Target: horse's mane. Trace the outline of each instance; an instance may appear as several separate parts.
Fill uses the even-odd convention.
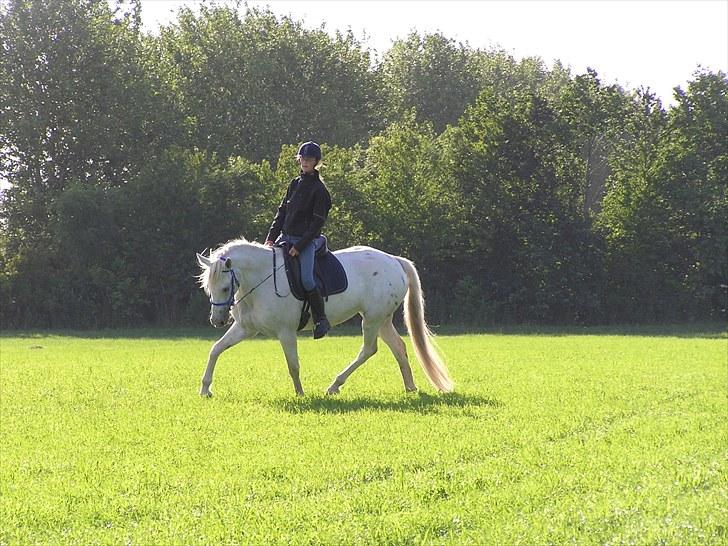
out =
[[[243,237],[231,240],[210,252],[210,260],[219,260],[219,258],[228,255],[233,248],[241,246],[251,246],[261,248],[267,248],[266,246],[255,241],[249,241]]]
[[[209,258],[212,263],[209,267],[203,263],[198,263],[202,269],[201,275],[196,276],[200,285],[209,296],[209,289],[210,281],[216,279],[221,273],[224,267],[224,262],[219,259],[229,255],[233,249],[242,246],[249,246],[266,249],[265,245],[254,241],[249,241],[243,237],[231,240],[215,249],[210,252]]]

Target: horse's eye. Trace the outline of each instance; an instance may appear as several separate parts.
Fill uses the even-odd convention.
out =
[[[225,293],[227,293],[229,290],[229,288],[227,287],[222,291]]]

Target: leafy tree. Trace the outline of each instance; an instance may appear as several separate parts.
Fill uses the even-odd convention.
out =
[[[166,153],[123,186],[107,189],[80,183],[69,186],[54,203],[51,237],[54,248],[44,253],[36,246],[23,255],[11,256],[4,268],[9,274],[4,287],[18,302],[35,301],[34,307],[2,311],[6,321],[16,326],[34,324],[48,327],[72,324],[89,327],[152,323],[177,323],[193,320],[203,322],[207,304],[193,280],[198,271],[194,253],[240,236],[262,231],[266,218],[265,204],[270,201],[273,174],[267,164],[253,164],[238,157],[220,162],[215,155],[176,149]]]
[[[298,142],[312,138],[350,146],[366,137],[370,128],[369,95],[373,76],[369,69],[369,51],[363,49],[350,33],[332,38],[322,29],[306,29],[302,24],[285,17],[280,20],[269,11],[249,9],[242,18],[235,8],[202,5],[198,16],[189,9],[181,9],[176,22],[162,31],[159,47],[163,76],[176,91],[178,100],[183,107],[194,145],[225,157],[237,155],[256,161],[266,158],[273,160],[283,144]]]
[[[606,243],[606,266],[608,274],[608,314],[614,318],[621,316],[634,320],[653,319],[659,312],[651,306],[664,299],[671,288],[664,286],[666,280],[672,276],[666,271],[669,258],[666,254],[663,208],[655,187],[656,177],[655,165],[659,160],[659,149],[666,122],[665,114],[656,98],[650,93],[640,92],[626,118],[623,138],[617,143],[612,164],[612,173],[607,181],[607,188],[596,228],[602,230]]]
[[[571,83],[570,72],[557,61],[551,70],[546,67],[542,59],[538,57],[528,57],[518,60],[501,48],[496,47],[488,50],[477,50],[469,51],[469,70],[476,79],[479,91],[487,87],[499,94],[507,94],[514,89],[528,90],[533,93],[540,93],[548,98],[559,94],[561,88]]]
[[[620,163],[615,165],[599,223],[606,234],[611,314],[629,320],[675,320],[714,316],[724,311],[724,294],[720,286],[726,280],[726,238],[725,221],[728,216],[725,188],[727,158],[724,143],[728,134],[728,84],[724,74],[698,73],[685,92],[677,91],[678,104],[666,115],[653,95],[642,92],[625,127],[631,138],[625,140],[618,152]]]
[[[431,227],[435,181],[428,177],[430,156],[433,148],[434,135],[429,125],[419,126],[411,115],[408,120],[392,125],[384,133],[370,140],[357,177],[357,186],[362,190],[364,197],[364,207],[360,212],[368,233],[368,244],[411,256],[423,256],[423,247],[430,244],[427,236]]]
[[[681,230],[675,234],[675,242],[684,257],[682,272],[684,272],[683,283],[693,297],[694,308],[691,316],[726,316],[726,286],[728,282],[728,196],[727,191],[728,171],[728,80],[725,73],[698,70],[686,91],[676,90],[677,105],[670,111],[669,121],[670,137],[665,154],[667,175],[666,194],[674,204],[672,223]]]
[[[385,120],[386,124],[402,119],[414,108],[419,122],[431,122],[435,132],[439,133],[449,124],[454,124],[478,94],[477,80],[470,69],[469,49],[440,34],[427,34],[423,36],[412,32],[405,40],[396,41],[386,54],[379,68],[387,112]]]
[[[186,308],[199,295],[193,277],[198,272],[194,252],[214,247],[231,239],[261,230],[262,221],[261,204],[268,199],[271,172],[267,164],[255,165],[241,158],[231,158],[223,162],[213,154],[180,150],[172,150],[147,169],[125,189],[123,201],[119,205],[118,228],[121,234],[118,249],[121,255],[131,257],[126,266],[125,277],[142,281],[142,287],[134,287],[143,293],[146,305],[142,307],[145,319],[156,322],[178,322],[187,319]],[[205,317],[205,311],[197,316]]]
[[[140,33],[140,3],[133,1],[127,13],[103,0],[6,0],[0,7],[0,177],[12,184],[0,194],[0,318],[4,327],[113,326],[144,323],[204,322],[208,303],[196,286],[194,253],[239,236],[262,239],[286,185],[299,170],[293,158],[299,142],[312,138],[325,144],[323,176],[335,199],[326,231],[334,248],[366,243],[413,259],[424,276],[431,320],[474,323],[684,320],[724,316],[727,278],[728,81],[725,74],[699,70],[668,113],[647,90],[629,96],[616,86],[603,86],[594,70],[574,77],[558,63],[548,70],[538,57],[518,61],[502,50],[473,50],[439,34],[413,35],[396,43],[377,67],[371,64],[370,51],[349,33],[334,35],[264,10],[202,5],[198,15],[184,8],[159,37]]]
[[[551,320],[592,320],[600,305],[594,287],[599,284],[592,272],[599,267],[599,257],[580,213],[579,166],[575,150],[571,147],[565,123],[541,96],[526,90],[515,89],[506,97],[486,88],[459,123],[443,136],[446,168],[457,182],[463,203],[461,213],[466,220],[460,227],[460,238],[455,242],[472,273],[470,290],[491,302],[490,313],[498,321]]]
[[[586,74],[579,75],[561,87],[553,102],[568,125],[569,136],[583,161],[581,200],[582,215],[586,221],[590,221],[593,211],[598,211],[603,197],[606,180],[610,173],[609,163],[616,143],[620,138],[628,105],[629,99],[617,85],[603,86],[595,70],[589,69]],[[619,163],[619,157],[614,159]]]
[[[160,113],[166,109],[140,62],[142,43],[138,30],[138,20],[130,15],[118,19],[105,1],[61,0],[42,1],[12,0],[0,17],[3,53],[0,86],[3,113],[0,123],[0,156],[3,174],[11,180],[10,203],[19,207],[20,223],[11,218],[9,229],[27,229],[37,234],[34,224],[46,219],[49,202],[73,181],[111,186],[122,184],[147,161],[151,159],[166,135],[160,128]]]

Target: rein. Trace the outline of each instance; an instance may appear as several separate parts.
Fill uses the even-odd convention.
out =
[[[282,264],[276,268],[276,257],[275,246],[273,249],[273,263],[274,273],[279,269],[285,265],[285,256]],[[277,280],[274,276],[274,290],[277,297],[282,298],[287,297],[287,295],[281,295],[278,290],[277,284]],[[284,245],[283,250],[285,254],[286,249]],[[290,290],[289,293],[290,295]]]
[[[216,306],[225,306],[232,307],[236,306],[271,277],[286,264],[282,264],[276,268],[275,265],[275,251],[274,249],[273,254],[274,265],[272,273],[266,277],[247,292],[243,296],[236,300],[235,297],[236,290],[241,286],[233,269],[223,270],[222,273],[230,273],[230,297],[224,302],[216,303],[210,298],[211,305]],[[220,261],[226,261],[228,257],[220,257]],[[276,288],[276,295],[280,297],[285,297],[278,294],[277,285]],[[277,282],[274,276],[274,284]]]

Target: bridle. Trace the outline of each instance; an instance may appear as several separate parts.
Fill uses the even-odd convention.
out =
[[[230,273],[230,289],[229,298],[224,302],[219,302],[217,303],[213,301],[212,297],[210,297],[210,301],[211,305],[216,306],[226,306],[229,308],[241,301],[235,302],[235,294],[240,285],[234,270],[231,268],[227,270],[223,270],[222,273]],[[219,259],[224,262],[226,262],[228,258],[226,257],[220,257]]]
[[[224,273],[230,273],[230,294],[228,298],[225,302],[214,302],[211,296],[210,299],[210,304],[213,306],[227,306],[229,309],[237,305],[278,271],[277,270],[284,266],[285,264],[275,267],[275,250],[273,250],[274,262],[273,272],[266,277],[252,288],[238,300],[235,300],[235,294],[241,285],[232,267],[229,269],[221,271]],[[229,257],[219,257],[221,261],[226,262]],[[276,295],[277,293],[277,286],[276,288]]]

